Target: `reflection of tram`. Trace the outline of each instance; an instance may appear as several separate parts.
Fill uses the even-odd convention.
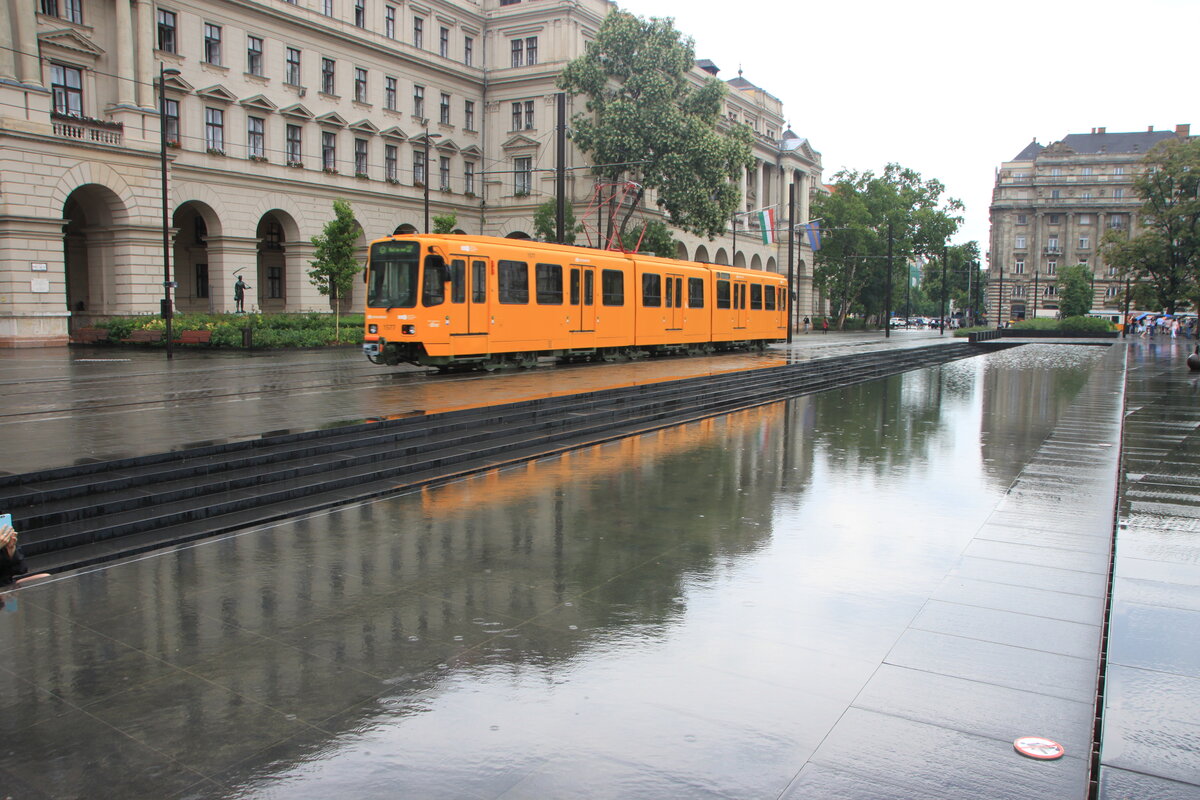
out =
[[[661,353],[698,353],[759,346],[786,338],[787,312],[786,278],[773,273],[524,240],[458,235],[404,235],[373,241],[369,252],[364,352],[375,363],[394,365],[402,362],[446,368],[467,367],[530,366],[542,355],[566,360],[619,359]]]

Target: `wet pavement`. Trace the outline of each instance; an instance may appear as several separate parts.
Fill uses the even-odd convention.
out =
[[[56,577],[10,594],[0,624],[0,792],[17,797],[456,797],[1084,798],[1117,475],[1126,349],[1035,344],[616,442],[439,487]],[[340,354],[296,354],[264,369],[254,360],[196,356],[170,365],[113,361],[126,377],[181,393],[155,411],[121,380],[31,359],[24,381],[47,380],[42,432],[59,425],[86,447],[149,448],[246,404],[224,435],[247,435],[272,412],[279,428],[313,426],[409,407],[517,396],[542,374],[566,381],[649,380],[652,374],[547,370],[475,383],[418,376],[416,389],[387,385]],[[1169,655],[1186,664],[1189,643],[1154,649],[1135,638],[1165,639],[1162,620],[1142,629],[1114,624],[1113,653],[1159,653],[1153,666],[1113,657],[1123,667],[1155,672]],[[1148,442],[1176,449],[1186,432],[1175,405],[1146,413]],[[1011,745],[1019,735],[1047,735],[1067,748],[1063,759],[1044,763],[1019,756]],[[1150,701],[1119,697],[1138,731],[1176,690],[1161,683]],[[879,345],[830,333],[828,344],[799,343],[785,359]],[[1195,701],[1184,694],[1159,736],[1187,735]],[[1195,566],[1160,546],[1154,581]],[[123,436],[101,435],[85,404],[99,398]],[[1169,774],[1109,760],[1122,778]],[[683,359],[616,368],[707,368]],[[1148,408],[1159,390],[1131,388]],[[33,421],[36,393],[18,396]],[[897,336],[882,346],[932,342]]]
[[[904,331],[886,339],[880,334],[796,334],[794,346],[779,345],[761,354],[733,354],[703,358],[667,358],[621,364],[554,366],[490,375],[474,373],[444,375],[410,367],[382,367],[370,364],[356,347],[337,350],[239,352],[179,347],[169,362],[162,349],[127,347],[80,347],[0,352],[0,439],[7,443],[0,471],[18,473],[74,464],[152,454],[217,442],[245,440],[293,430],[308,430],[360,423],[364,420],[435,412],[767,366],[870,350],[936,345],[956,341],[929,331]]]
[[[1119,508],[1111,632],[1107,674],[1107,694],[1100,776],[1101,800],[1191,800],[1200,796],[1200,373],[1187,371],[1183,359],[1195,343],[1163,339],[1142,342],[1130,350],[1124,465],[1125,488]]]

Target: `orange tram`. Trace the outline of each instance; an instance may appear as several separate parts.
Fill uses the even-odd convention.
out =
[[[539,357],[552,356],[562,360],[622,360],[660,354],[699,353],[764,347],[766,343],[786,339],[788,316],[786,278],[774,273],[619,252],[514,239],[461,235],[399,235],[371,242],[367,266],[364,353],[373,363],[435,366],[442,370],[533,366]]]

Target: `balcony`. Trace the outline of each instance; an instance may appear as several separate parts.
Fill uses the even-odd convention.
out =
[[[1060,247],[1056,246],[1048,246],[1043,249],[1043,254],[1049,256],[1061,256],[1063,252]]]
[[[76,117],[54,113],[51,115],[53,131],[56,136],[81,142],[98,143],[110,145],[121,145],[123,138],[123,123],[99,120],[83,117]]]

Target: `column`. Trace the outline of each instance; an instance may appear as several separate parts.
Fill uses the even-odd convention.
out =
[[[154,84],[157,79],[154,67],[153,51],[156,43],[153,6],[146,0],[136,0],[136,48],[137,104],[143,108],[158,108]]]
[[[132,17],[129,0],[116,0],[116,30],[117,36],[116,47],[117,85],[117,105],[132,106],[136,98],[134,79],[134,42]]]
[[[13,27],[9,25],[0,24],[0,80],[7,80],[16,81],[17,77],[14,43],[12,35]],[[10,19],[13,15],[11,7],[13,0],[0,0],[0,4],[4,7]]]
[[[16,46],[15,56],[17,79],[23,83],[38,86],[44,86],[38,54],[38,42],[36,34],[35,9],[33,0],[8,0],[11,7],[14,33],[11,46]]]
[[[314,311],[329,311],[331,307],[329,298],[322,295],[309,279],[308,272],[310,262],[316,253],[311,241],[302,240],[285,242],[285,258],[284,290],[287,312]]]
[[[236,279],[233,273],[240,272],[252,288],[246,293],[245,306],[247,311],[260,307],[259,292],[266,292],[258,278],[258,239],[251,237],[211,236],[207,237],[208,276],[210,291],[210,305],[215,313],[231,313],[236,309],[233,292]]]

